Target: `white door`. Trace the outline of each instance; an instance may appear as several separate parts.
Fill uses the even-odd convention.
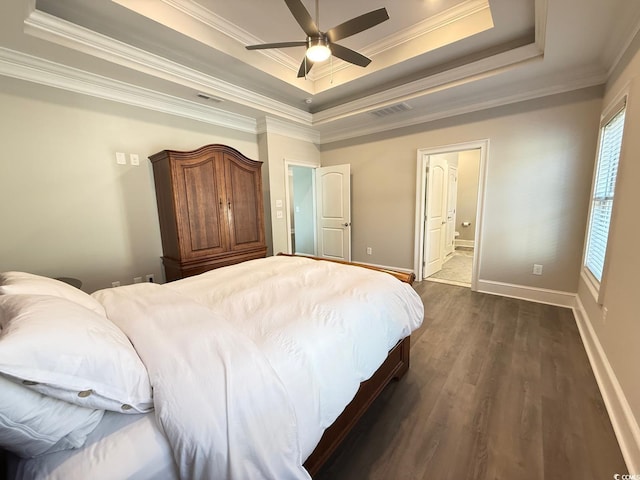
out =
[[[445,255],[452,253],[455,249],[455,233],[456,219],[457,197],[457,187],[458,171],[457,167],[449,165],[448,168],[447,203],[446,235],[445,250]]]
[[[446,221],[447,205],[446,201],[447,161],[438,156],[430,156],[427,178],[426,213],[425,219],[424,270],[423,277],[426,278],[442,269],[444,257],[444,248],[446,229]]]
[[[318,256],[323,257],[351,261],[351,222],[350,199],[350,164],[316,168],[317,213],[318,217],[317,239],[318,247]]]

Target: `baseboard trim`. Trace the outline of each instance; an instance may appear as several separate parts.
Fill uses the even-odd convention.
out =
[[[570,308],[574,308],[575,304],[576,294],[574,293],[538,288],[486,280],[478,279],[476,287],[476,291],[480,292],[536,302],[546,304]]]
[[[469,240],[455,239],[454,242],[455,247],[467,247],[474,248],[475,246],[475,241],[473,240]]]
[[[576,305],[573,310],[577,325],[595,377],[597,382],[629,473],[634,474],[640,473],[640,427],[632,412],[628,402],[595,332],[588,316],[580,299],[576,295]]]

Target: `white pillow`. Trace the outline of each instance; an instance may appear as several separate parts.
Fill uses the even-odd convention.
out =
[[[5,375],[41,393],[85,407],[127,413],[147,412],[153,408],[152,393],[147,370],[124,333],[108,319],[78,304],[62,298],[45,295],[14,294],[10,295],[0,295],[0,373]]]
[[[50,278],[23,272],[17,272],[8,272],[0,273],[0,295],[5,294],[27,294],[50,295],[67,299],[84,306],[92,310],[101,315],[106,315],[104,308],[100,303],[88,294],[64,282]]]
[[[57,451],[78,448],[84,444],[89,433],[94,430],[102,418],[105,411],[85,408],[44,395],[14,383],[0,375],[0,443],[0,447],[26,458]]]

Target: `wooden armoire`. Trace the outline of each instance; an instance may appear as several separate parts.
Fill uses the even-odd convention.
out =
[[[167,281],[198,274],[216,268],[266,256],[261,168],[262,162],[251,160],[233,148],[223,145],[211,144],[189,152],[166,150],[150,156],[153,168],[163,252],[163,262]]]

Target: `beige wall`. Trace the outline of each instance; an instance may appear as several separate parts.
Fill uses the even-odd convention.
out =
[[[460,234],[457,240],[474,241],[475,237],[478,189],[480,161],[480,149],[463,151],[458,154],[458,175],[457,196],[456,219],[456,230]],[[471,223],[468,227],[461,225],[465,222]]]
[[[147,156],[163,149],[192,149],[208,143],[222,143],[232,146],[251,158],[258,158],[257,136],[62,91],[3,77],[0,83],[0,135],[2,139],[2,158],[0,162],[0,217],[2,224],[0,239],[0,271],[21,270],[54,277],[65,276],[81,278],[87,291],[110,286],[112,281],[118,280],[125,284],[133,282],[133,277],[152,273],[161,281],[161,247],[152,171]],[[139,154],[140,167],[116,165],[115,158],[116,151]]]
[[[461,116],[351,141],[338,142],[322,147],[322,165],[350,163],[352,175],[353,259],[392,267],[413,268],[417,150],[489,138],[482,246],[479,279],[576,293],[601,104],[601,88],[592,88]],[[533,263],[544,264],[544,274],[538,277],[531,274]],[[373,246],[373,255],[366,256],[366,246]]]
[[[107,286],[114,280],[130,283],[133,277],[151,273],[161,278],[161,250],[151,168],[145,157],[164,148],[189,149],[208,143],[227,143],[248,156],[265,162],[263,170],[267,217],[267,234],[272,252],[287,250],[286,221],[270,217],[276,200],[285,198],[284,160],[324,165],[352,164],[353,227],[353,260],[413,269],[416,160],[416,150],[484,138],[490,139],[483,253],[479,278],[575,292],[591,175],[600,102],[598,89],[586,90],[464,116],[350,142],[325,146],[321,153],[314,144],[271,133],[257,136],[5,78],[0,93],[3,115],[0,119],[4,150],[0,187],[3,234],[0,238],[0,270],[18,269],[54,276],[81,277],[88,291]],[[115,165],[114,152],[138,153],[141,167]],[[536,278],[530,274],[532,263],[545,264],[544,276]],[[367,245],[373,248],[373,256],[366,255]]]
[[[271,220],[272,242],[271,250],[275,254],[288,251],[288,232],[285,209],[286,197],[286,184],[288,177],[284,167],[285,161],[314,166],[320,166],[320,153],[318,147],[311,142],[292,138],[278,134],[269,132],[259,135],[259,140],[261,147],[261,159],[268,164],[268,176],[270,197],[269,216]],[[277,210],[282,210],[282,218],[277,218]],[[282,207],[277,208],[276,203],[279,199],[282,203]]]
[[[267,256],[273,255],[273,238],[271,216],[271,207],[270,200],[271,196],[270,189],[270,179],[269,170],[270,166],[269,161],[269,155],[267,139],[267,134],[260,134],[258,137],[259,160],[263,162],[262,170],[263,192],[263,201],[265,212],[265,236],[267,247]]]
[[[640,338],[640,315],[637,302],[640,291],[640,251],[638,241],[640,234],[638,223],[640,216],[640,136],[638,132],[640,128],[640,35],[633,42],[617,72],[607,86],[603,105],[607,108],[621,92],[628,91],[628,98],[623,143],[621,152],[607,255],[606,289],[603,304],[609,310],[605,323],[602,306],[597,304],[582,278],[580,282],[578,294],[587,314],[590,323],[614,372],[635,417],[636,429],[640,418],[640,377],[638,373],[638,346]],[[635,458],[636,465],[640,465],[640,458]]]

